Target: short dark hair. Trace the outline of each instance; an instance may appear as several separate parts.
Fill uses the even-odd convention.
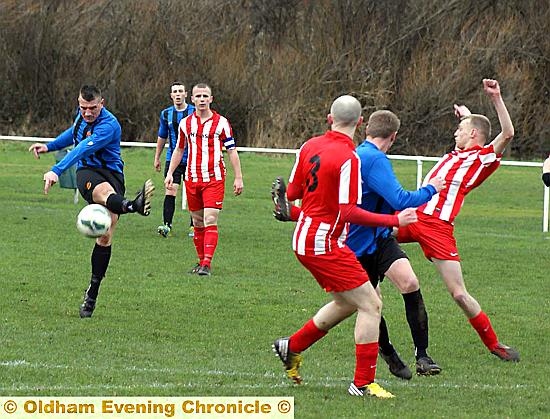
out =
[[[94,100],[95,99],[100,99],[102,98],[102,94],[100,89],[93,85],[83,85],[80,90],[80,95],[84,100],[89,102]]]
[[[388,110],[380,110],[372,113],[369,118],[366,129],[366,136],[369,136],[373,138],[387,138],[392,134],[398,131],[400,127],[400,121],[398,117],[392,112]]]
[[[172,83],[170,87],[170,91],[171,90],[173,86],[180,85],[184,86],[185,89],[185,84],[182,82],[177,80],[173,82]]]

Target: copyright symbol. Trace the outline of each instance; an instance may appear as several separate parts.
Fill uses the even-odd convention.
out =
[[[278,411],[281,413],[285,414],[290,412],[291,408],[291,404],[290,402],[286,400],[283,400],[278,403]]]
[[[15,401],[11,400],[7,400],[4,404],[3,408],[6,413],[11,414],[15,413],[17,411],[17,407],[18,407]]]

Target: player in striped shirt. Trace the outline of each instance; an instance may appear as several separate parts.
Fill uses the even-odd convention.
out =
[[[352,140],[356,128],[362,123],[361,106],[358,100],[347,94],[334,100],[327,120],[332,129],[321,136],[310,139],[301,147],[290,176],[287,194],[289,200],[302,199],[301,209],[292,240],[293,249],[298,260],[310,271],[321,287],[331,294],[332,300],[318,311],[303,327],[289,337],[276,339],[272,347],[283,363],[288,377],[299,385],[303,381],[298,371],[302,361],[301,353],[327,334],[330,329],[356,312],[355,343],[356,364],[354,378],[348,390],[351,395],[369,395],[381,398],[389,398],[394,396],[374,382],[378,352],[378,336],[382,302],[370,282],[367,274],[345,242],[350,222],[365,225],[403,226],[416,220],[414,209],[407,209],[398,215],[376,214],[363,210],[357,206],[361,201],[360,163]]]
[[[193,224],[195,228],[194,243],[199,261],[191,271],[200,275],[211,275],[211,262],[218,243],[218,229],[217,224],[220,210],[222,209],[225,189],[226,170],[221,149],[225,148],[234,172],[233,194],[239,195],[243,192],[243,180],[240,162],[231,126],[227,119],[210,108],[213,98],[210,87],[202,83],[194,86],[192,90],[192,100],[196,108],[195,112],[181,121],[179,127],[178,144],[172,155],[172,159],[165,180],[165,186],[170,187],[173,183],[173,175],[187,143],[188,153],[185,183],[189,210],[193,219]]]
[[[432,262],[444,281],[448,291],[467,317],[489,351],[501,359],[507,361],[519,361],[519,353],[514,349],[500,343],[488,317],[479,304],[466,290],[461,268],[460,259],[454,233],[454,220],[463,204],[467,194],[478,186],[498,168],[504,150],[514,135],[514,128],[502,97],[499,84],[496,80],[483,79],[483,89],[491,100],[498,115],[501,131],[490,144],[485,145],[491,134],[490,120],[482,115],[473,114],[464,106],[455,105],[455,113],[461,120],[454,135],[456,145],[454,150],[442,157],[425,177],[424,185],[428,184],[433,177],[440,176],[446,180],[446,189],[433,196],[431,200],[417,209],[418,222],[413,225],[399,228],[397,237],[399,242],[418,242],[428,260]]]

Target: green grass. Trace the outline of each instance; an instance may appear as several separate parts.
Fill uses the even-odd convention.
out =
[[[294,396],[297,418],[415,417],[482,418],[549,417],[548,394],[550,372],[549,235],[541,232],[542,208],[542,186],[538,168],[501,167],[483,186],[469,196],[455,227],[467,286],[489,316],[501,340],[519,349],[523,360],[517,364],[504,363],[488,353],[415,243],[404,246],[420,280],[430,317],[430,352],[444,370],[436,377],[415,377],[408,383],[392,377],[381,360],[377,379],[398,397],[389,401],[352,398],[346,393],[354,368],[353,323],[351,318],[331,331],[327,337],[304,353],[304,386],[290,386],[270,348],[273,339],[294,332],[329,299],[308,273],[295,259],[290,247],[293,224],[276,222],[271,215],[270,184],[275,175],[289,176],[292,158],[241,153],[246,192],[240,198],[228,195],[220,220],[220,239],[211,278],[200,278],[185,273],[195,262],[195,249],[186,234],[188,215],[178,210],[174,235],[166,240],[155,233],[162,216],[162,177],[152,170],[152,149],[124,149],[127,190],[133,193],[148,176],[158,185],[151,217],[122,216],[114,240],[112,258],[93,319],[80,320],[77,310],[89,278],[89,259],[93,241],[78,234],[74,220],[84,201],[74,206],[71,192],[55,187],[47,197],[42,194],[42,175],[54,161],[49,154],[37,162],[25,151],[29,144],[2,142],[0,146],[1,292],[0,305],[0,395],[95,396]],[[402,300],[391,284],[383,282],[384,310],[394,344],[411,366],[414,358]],[[415,162],[393,162],[398,176],[408,188],[415,186]]]

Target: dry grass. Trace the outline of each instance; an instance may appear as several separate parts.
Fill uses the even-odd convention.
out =
[[[190,0],[183,5],[175,0],[152,2],[144,0],[110,2],[58,1],[43,2],[10,0],[0,4],[0,86],[5,93],[0,102],[0,127],[3,133],[54,135],[70,121],[77,89],[83,82],[94,82],[104,89],[109,108],[119,116],[126,140],[154,141],[156,134],[158,111],[169,102],[167,91],[172,80],[182,79],[189,85],[204,81],[213,86],[216,109],[229,117],[241,145],[273,147],[297,147],[308,137],[325,130],[325,116],[333,97],[349,92],[361,99],[366,115],[375,109],[388,108],[399,114],[403,122],[398,153],[439,154],[447,148],[455,122],[452,113],[452,103],[464,103],[498,122],[488,100],[480,93],[482,77],[499,78],[517,130],[513,148],[509,152],[516,158],[540,158],[550,149],[550,88],[547,76],[550,72],[550,43],[547,36],[550,12],[534,0],[490,2],[486,1],[398,0],[379,2],[372,0],[282,0],[275,6],[271,0]]]

